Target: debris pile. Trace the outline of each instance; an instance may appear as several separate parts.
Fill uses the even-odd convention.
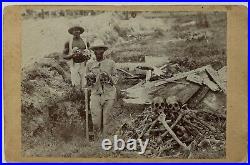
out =
[[[207,65],[197,69],[186,72],[179,72],[170,76],[171,77],[167,76],[155,73],[156,68],[152,72],[146,79],[131,87],[122,91],[125,96],[123,100],[126,103],[131,104],[129,103],[136,104],[151,104],[152,99],[156,96],[160,96],[166,98],[170,96],[175,96],[179,98],[182,104],[189,103],[193,107],[194,107],[205,98],[210,94],[217,98],[213,101],[217,103],[220,98],[225,98],[226,94],[226,77],[225,79],[226,71],[226,67],[222,68],[218,71],[214,70],[210,65]],[[161,70],[166,67],[161,67],[157,70]],[[223,106],[216,108],[222,110]],[[223,105],[226,106],[225,101],[223,101]],[[158,76],[158,79],[154,79],[155,76]],[[166,72],[163,69],[163,74]]]
[[[119,130],[119,134],[125,139],[149,139],[149,144],[145,153],[146,156],[151,157],[186,158],[204,158],[217,156],[220,152],[224,155],[225,148],[226,112],[226,67],[221,68],[218,72],[209,65],[186,72],[179,72],[169,77],[159,76],[157,80],[147,79],[143,80],[137,84],[127,89],[122,91],[125,96],[123,100],[128,106],[141,105],[145,105],[146,107],[143,112],[138,112],[138,114],[131,117],[130,121],[123,123]],[[152,77],[156,69],[152,68],[153,73]],[[164,66],[158,69],[162,70],[165,68]],[[203,152],[205,156],[198,155]],[[207,155],[217,153],[217,155]]]
[[[120,135],[125,139],[149,139],[149,144],[145,153],[146,156],[153,157],[175,157],[192,158],[194,153],[209,150],[221,151],[224,149],[225,141],[225,129],[226,121],[224,117],[219,115],[205,112],[201,110],[189,109],[186,104],[181,104],[177,98],[172,96],[165,99],[161,97],[155,97],[150,106],[145,108],[143,112],[133,118],[131,116],[131,121],[123,124],[119,131]]]

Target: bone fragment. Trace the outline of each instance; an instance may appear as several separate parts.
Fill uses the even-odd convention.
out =
[[[187,147],[185,143],[181,142],[172,130],[168,125],[166,121],[165,122],[166,115],[163,113],[161,113],[158,118],[158,119],[164,126],[168,131],[172,137],[176,140],[178,144],[182,146],[182,147],[186,149]]]

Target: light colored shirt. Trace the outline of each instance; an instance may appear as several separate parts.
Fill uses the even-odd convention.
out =
[[[116,97],[116,89],[114,85],[108,84],[101,84],[100,82],[100,78],[99,78],[101,73],[106,72],[112,80],[113,84],[116,84],[118,80],[118,78],[115,63],[113,60],[109,59],[105,59],[99,62],[94,59],[92,59],[88,61],[86,67],[86,74],[93,72],[96,76],[96,83],[94,83],[91,87],[91,94],[94,95],[98,95],[102,96],[104,100],[115,99]]]

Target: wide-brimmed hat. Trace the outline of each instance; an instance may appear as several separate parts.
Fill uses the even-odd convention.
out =
[[[90,49],[95,50],[93,49],[100,48],[105,48],[106,51],[108,48],[108,46],[104,44],[104,42],[100,39],[96,39],[93,43],[92,45],[91,43]]]
[[[72,27],[68,29],[68,32],[73,35],[74,33],[72,32],[76,31],[80,31],[80,35],[81,34],[84,32],[84,28],[83,28],[79,26],[72,26]]]

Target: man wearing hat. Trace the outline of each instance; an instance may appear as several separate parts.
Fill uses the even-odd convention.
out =
[[[89,45],[84,38],[80,36],[84,31],[84,29],[82,27],[78,26],[74,26],[70,28],[69,27],[68,32],[72,35],[73,35],[72,39],[65,43],[64,51],[63,52],[64,56],[63,58],[67,60],[70,67],[71,77],[71,82],[73,86],[82,89],[86,84],[85,74],[86,68],[86,64],[87,60],[91,58],[91,53],[88,49]]]
[[[102,40],[96,39],[91,47],[94,52],[96,58],[87,62],[86,70],[86,74],[87,84],[91,90],[90,104],[90,108],[92,116],[93,123],[95,131],[100,133],[102,132],[104,136],[107,132],[107,126],[109,115],[112,109],[114,102],[116,98],[116,88],[114,85],[117,83],[118,79],[116,72],[115,62],[113,60],[104,57],[104,53],[108,48]]]

